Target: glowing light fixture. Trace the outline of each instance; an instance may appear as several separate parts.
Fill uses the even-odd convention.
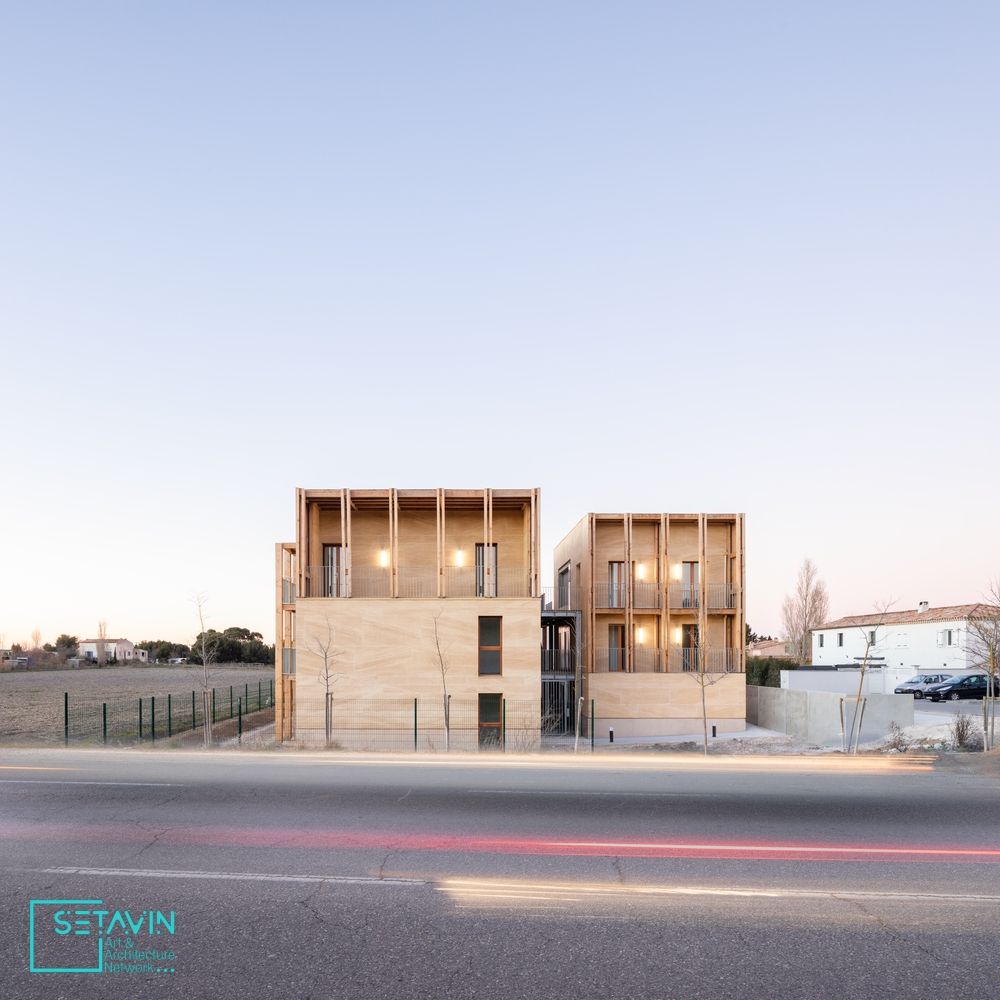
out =
[[[682,640],[682,629],[678,626],[674,631],[674,635],[675,643],[679,645]]]
[[[681,580],[682,576],[682,567],[679,563],[674,565],[673,570],[673,575],[675,580]]]
[[[643,642],[644,634],[644,630],[642,627],[638,627],[636,634],[636,639],[637,643],[641,645]]]
[[[382,567],[388,567],[389,558],[387,550],[381,550],[380,561]]]
[[[637,566],[637,576],[640,581],[644,579],[645,571],[644,564],[640,563]]]
[[[456,557],[456,564],[459,568],[463,566],[464,556],[463,550],[461,548],[457,550]]]

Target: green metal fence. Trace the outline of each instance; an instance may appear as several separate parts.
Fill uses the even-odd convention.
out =
[[[313,745],[327,744],[344,749],[375,751],[466,751],[489,750],[513,752],[535,751],[541,746],[541,711],[539,699],[516,700],[499,698],[484,717],[483,704],[473,699],[450,699],[447,726],[443,699],[326,699],[322,695],[318,698],[295,698],[295,741]]]
[[[201,689],[144,697],[135,696],[98,698],[71,697],[69,692],[64,693],[64,742],[83,741],[94,743],[134,743],[169,739],[204,727],[204,698]],[[211,688],[208,709],[213,725],[222,727],[213,737],[238,736],[250,729],[266,725],[274,720],[274,680]]]

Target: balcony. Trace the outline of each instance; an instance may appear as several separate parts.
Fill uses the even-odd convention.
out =
[[[723,609],[730,610],[736,608],[736,588],[733,584],[721,583],[708,583],[707,588],[707,596],[708,608],[712,610]]]
[[[682,647],[670,646],[670,671],[696,672],[702,670],[707,673],[726,673],[739,671],[739,649],[730,647]]]
[[[451,567],[446,567],[447,597],[489,597],[512,598],[530,596],[530,574],[527,566],[503,566],[485,571],[480,567]],[[397,570],[397,596],[404,598],[436,598],[438,594],[438,570],[436,566],[400,566]],[[350,596],[356,598],[388,598],[392,596],[390,570],[386,567],[355,565],[350,570]],[[333,566],[306,567],[306,596],[332,598],[347,597],[347,576],[342,568]]]
[[[626,600],[626,588],[624,584],[610,583],[594,583],[594,606],[598,608],[624,608]]]
[[[669,608],[674,609],[697,609],[700,605],[700,589],[696,586],[679,583],[669,584]]]
[[[293,580],[286,578],[282,578],[282,603],[285,605],[294,604],[296,601],[296,586]]]
[[[582,610],[582,588],[571,586],[542,587],[542,611],[571,611]]]
[[[571,674],[575,673],[577,656],[576,651],[571,649],[541,649],[541,670],[543,674],[550,673],[560,673]]]
[[[495,568],[476,566],[461,567],[457,566],[446,566],[446,592],[448,597],[473,598],[480,597],[518,598],[531,596],[529,567],[501,565]]]
[[[660,607],[660,584],[653,582],[634,581],[632,585],[632,593],[633,607],[643,609],[656,609]]]
[[[642,673],[697,672],[702,669],[709,674],[739,672],[739,650],[735,648],[717,647],[682,647],[670,646],[669,650],[653,647],[637,646],[632,649],[632,666],[626,667],[626,650],[618,648],[596,648],[592,673],[610,673],[623,672]]]

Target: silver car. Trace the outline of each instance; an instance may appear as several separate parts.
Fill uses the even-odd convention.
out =
[[[924,674],[918,675],[894,688],[896,694],[912,694],[915,700],[924,699],[926,690],[929,686],[949,680],[954,675],[946,673]]]

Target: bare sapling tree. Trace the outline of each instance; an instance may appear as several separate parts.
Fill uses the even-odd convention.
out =
[[[884,627],[887,616],[895,600],[875,601],[875,615],[858,626],[864,640],[865,648],[860,671],[858,689],[849,729],[845,725],[846,751],[856,755],[860,741],[861,727],[863,719],[863,687],[873,649],[888,637],[887,634],[879,635],[879,629]]]
[[[98,661],[98,666],[103,667],[107,658],[107,645],[108,631],[106,621],[102,620],[98,622],[97,639],[95,644],[96,650],[96,657]]]
[[[802,664],[811,662],[812,643],[811,632],[829,617],[829,598],[825,583],[817,578],[818,571],[811,559],[805,558],[799,570],[795,592],[783,598],[781,614],[785,640],[795,644],[797,656]]]
[[[447,648],[442,648],[438,622],[441,614],[440,610],[433,619],[435,654],[435,662],[441,675],[444,718],[445,740],[445,749],[450,751],[450,695],[447,690],[447,674],[450,668],[450,663],[447,657]]]
[[[211,667],[217,657],[217,648],[215,642],[208,636],[206,626],[208,596],[204,593],[197,593],[191,599],[195,605],[199,626],[199,633],[192,645],[193,650],[202,662],[190,670],[201,688],[202,698],[204,747],[212,746],[212,708]]]
[[[722,672],[713,672],[709,670],[710,665],[707,661],[708,650],[704,646],[701,640],[701,626],[698,627],[699,634],[698,645],[692,648],[696,659],[693,670],[688,670],[688,676],[692,677],[700,687],[700,692],[703,726],[703,752],[706,757],[709,753],[709,744],[707,714],[707,689],[720,682],[726,674]]]
[[[306,645],[307,649],[321,659],[322,663],[318,677],[319,683],[323,686],[325,695],[325,741],[327,746],[332,745],[332,729],[333,713],[332,698],[333,688],[337,681],[338,675],[334,669],[337,659],[343,652],[333,648],[333,631],[328,615],[325,619],[326,629],[325,636],[315,634]]]
[[[983,738],[984,750],[991,750],[995,745],[995,712],[997,692],[996,672],[1000,667],[1000,577],[990,581],[988,593],[968,618],[968,631],[970,651],[979,659],[983,668],[987,670],[987,696],[984,708],[984,727]]]
[[[31,638],[32,650],[37,653],[42,647],[42,636],[40,630],[36,629],[31,632]]]

